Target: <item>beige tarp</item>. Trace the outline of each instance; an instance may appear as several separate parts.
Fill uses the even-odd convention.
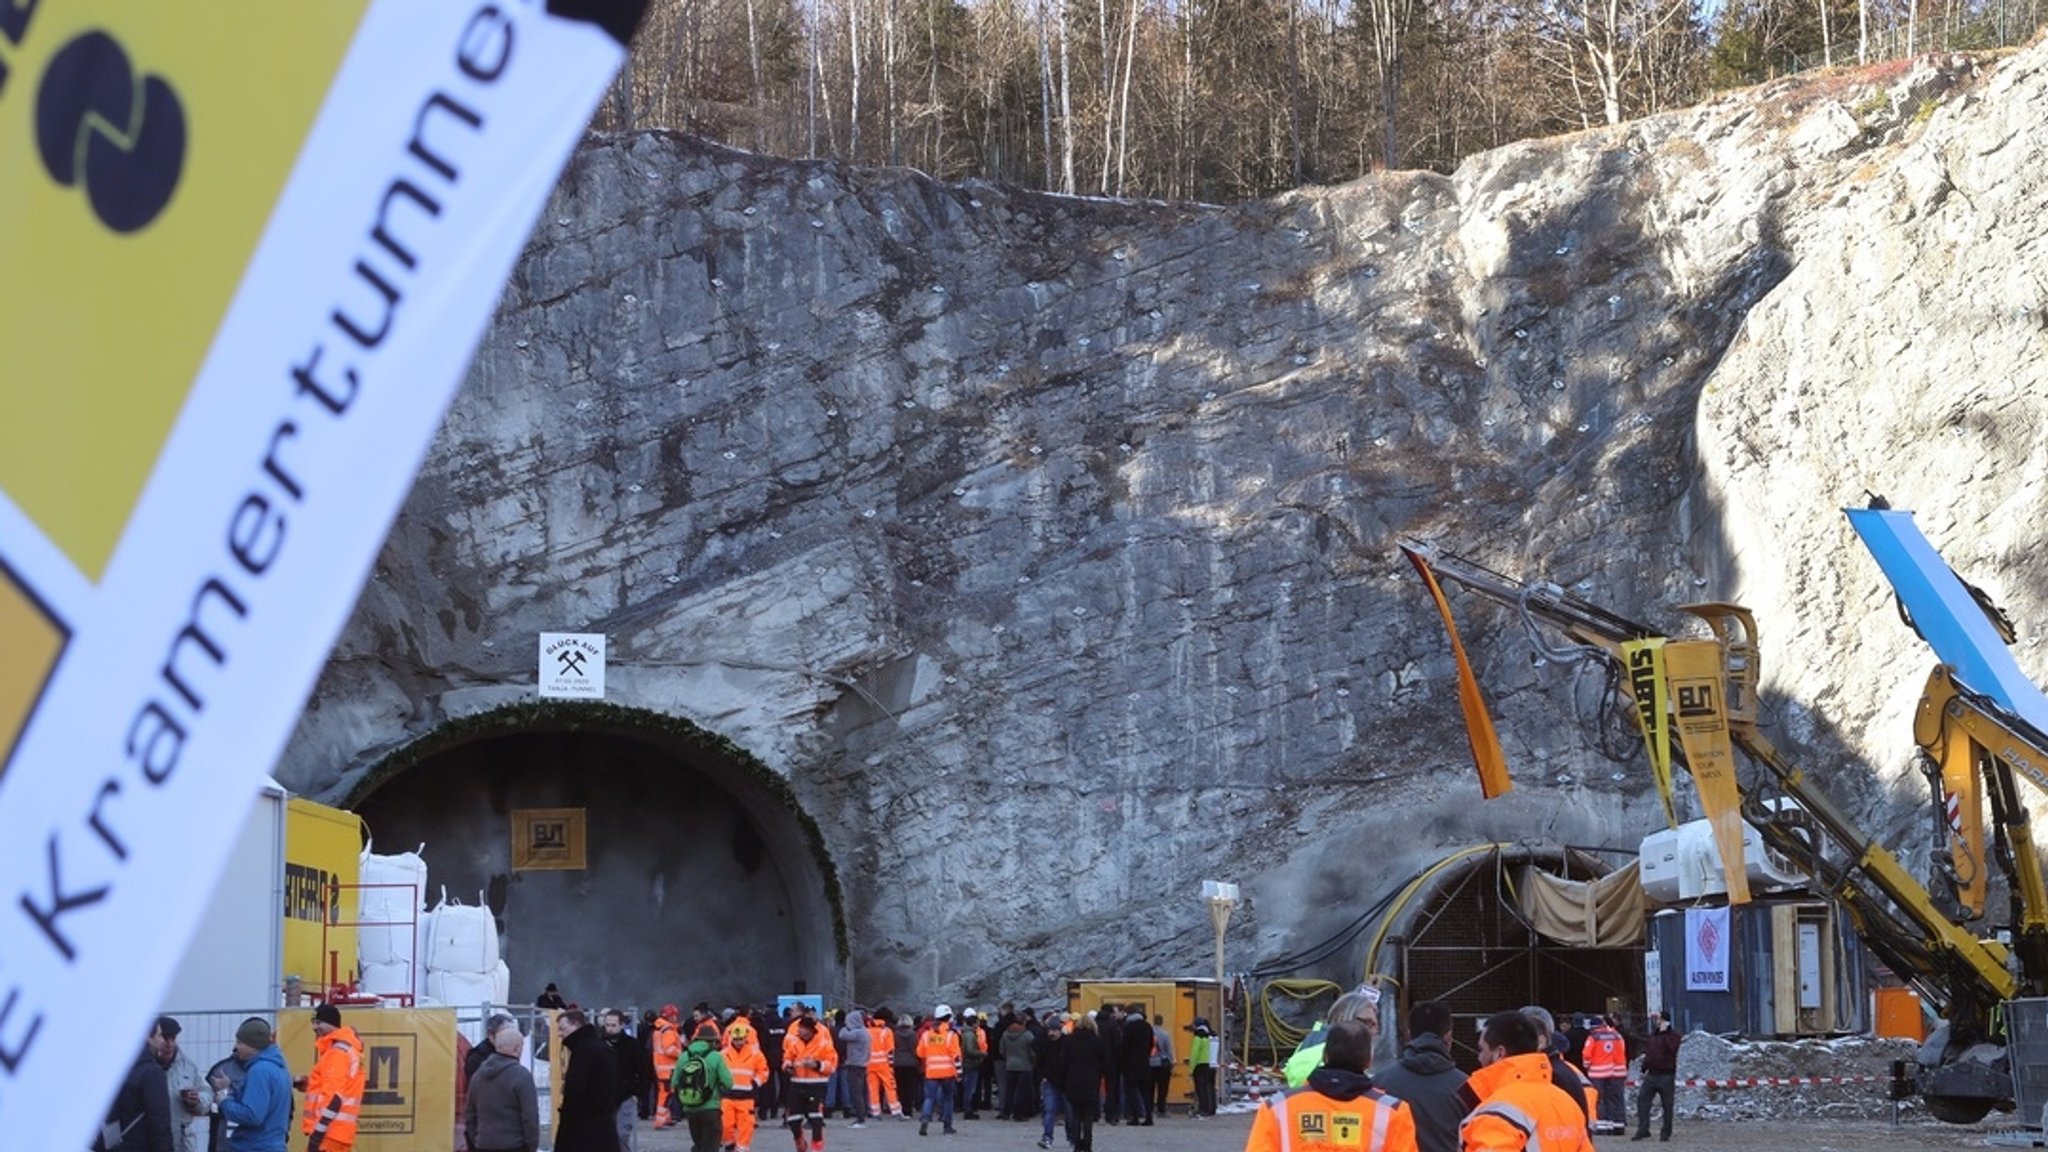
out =
[[[1519,869],[1515,884],[1520,910],[1541,936],[1567,946],[1620,947],[1641,944],[1646,920],[1646,897],[1640,881],[1638,862],[1632,864],[1592,881],[1571,881],[1533,867]]]

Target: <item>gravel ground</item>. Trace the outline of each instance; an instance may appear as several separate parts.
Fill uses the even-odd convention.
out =
[[[1807,1119],[1680,1121],[1668,1146],[1653,1140],[1639,1144],[1617,1136],[1599,1137],[1600,1149],[1684,1147],[1725,1152],[1918,1152],[1931,1149],[1992,1147],[1990,1135],[2008,1125],[1953,1127],[1911,1117],[1895,1127],[1887,1121]],[[931,1138],[917,1138],[915,1123],[877,1120],[860,1129],[848,1129],[843,1121],[832,1120],[827,1129],[827,1152],[1035,1152],[1038,1124],[994,1121],[985,1116],[978,1121],[955,1120],[959,1135],[947,1138],[934,1125]],[[1251,1125],[1248,1112],[1197,1121],[1178,1116],[1147,1128],[1098,1126],[1097,1152],[1242,1152]],[[636,1152],[688,1152],[687,1133],[677,1127],[654,1133],[643,1126],[637,1135]],[[784,1152],[792,1147],[785,1129],[756,1133],[755,1152]],[[1065,1146],[1056,1133],[1055,1149],[1064,1152]]]

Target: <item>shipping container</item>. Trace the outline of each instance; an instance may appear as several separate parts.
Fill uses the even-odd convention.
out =
[[[1169,1106],[1193,1108],[1194,1088],[1188,1059],[1196,1017],[1206,1019],[1220,1042],[1224,1036],[1221,986],[1212,978],[1163,978],[1149,979],[1069,980],[1067,987],[1067,1011],[1079,1014],[1099,1009],[1103,1004],[1142,1005],[1148,1024],[1154,1015],[1162,1016],[1173,1041],[1175,1062],[1168,1092]]]
[[[1664,1011],[1676,1029],[1760,1038],[1862,1033],[1871,1026],[1867,954],[1846,919],[1828,902],[1799,898],[1714,907],[1727,913],[1724,989],[1710,988],[1688,964],[1687,909],[1666,909],[1653,915],[1650,926],[1651,949],[1645,956],[1647,1008]]]

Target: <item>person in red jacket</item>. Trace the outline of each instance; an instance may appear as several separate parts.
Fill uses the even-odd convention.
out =
[[[307,1136],[306,1152],[349,1152],[355,1142],[368,1072],[363,1043],[353,1029],[342,1024],[339,1010],[333,1004],[321,1004],[314,1012],[315,1062],[303,1085],[306,1096],[303,1130]]]
[[[784,1040],[782,1051],[782,1068],[787,1084],[784,1107],[787,1124],[792,1133],[796,1152],[824,1152],[824,1091],[837,1066],[837,1054],[832,1038],[819,1024],[812,1008],[806,1004]],[[804,1130],[807,1123],[810,1139],[806,1140]]]
[[[1469,1077],[1467,1087],[1480,1101],[1459,1129],[1463,1152],[1521,1152],[1539,1147],[1543,1152],[1595,1152],[1581,1103],[1552,1083],[1552,1065],[1535,1025],[1523,1013],[1510,1011],[1489,1016],[1483,1027],[1478,1051],[1483,1066]]]
[[[1622,1132],[1626,1125],[1626,1107],[1625,1090],[1628,1068],[1626,1041],[1618,1030],[1616,1017],[1608,1014],[1600,1020],[1589,1034],[1582,1048],[1582,1066],[1598,1093],[1598,1120],[1594,1127],[1597,1132]]]

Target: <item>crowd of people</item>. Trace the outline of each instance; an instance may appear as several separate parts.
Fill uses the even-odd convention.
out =
[[[1180,1063],[1192,1072],[1195,1118],[1215,1116],[1221,1041],[1205,1018],[1188,1025],[1184,1055],[1163,1018],[1136,1004],[1076,1014],[1004,1004],[996,1015],[939,1003],[929,1015],[850,1009],[821,1016],[810,1005],[681,1009],[672,1004],[635,1019],[619,1008],[590,1013],[567,1002],[555,1012],[553,1058],[565,1060],[552,1145],[556,1152],[635,1152],[637,1124],[687,1126],[693,1152],[749,1152],[763,1122],[786,1129],[796,1152],[824,1152],[831,1115],[857,1129],[876,1119],[916,1120],[919,1137],[956,1134],[956,1118],[1038,1123],[1037,1148],[1050,1149],[1058,1132],[1071,1152],[1093,1152],[1097,1125],[1152,1125],[1168,1114],[1169,1085]],[[1288,1090],[1265,1099],[1255,1116],[1246,1152],[1285,1152],[1338,1147],[1373,1152],[1585,1152],[1597,1131],[1624,1131],[1630,1044],[1613,1016],[1573,1022],[1565,1030],[1540,1006],[1500,1012],[1484,1020],[1478,1038],[1479,1069],[1467,1076],[1452,1057],[1452,1014],[1440,1001],[1414,1004],[1398,1058],[1373,1068],[1380,995],[1368,986],[1340,998],[1287,1063]],[[180,1023],[169,1015],[156,1019],[94,1145],[103,1152],[283,1152],[300,1092],[307,1152],[349,1152],[354,1143],[368,1072],[362,1042],[332,1004],[314,1012],[315,1059],[307,1076],[292,1080],[269,1022],[254,1016],[238,1026],[233,1053],[202,1076],[178,1046]],[[536,1080],[522,1061],[527,1039],[511,1016],[488,1017],[483,1042],[467,1052],[461,1076],[462,1128],[470,1152],[538,1152],[541,1130]],[[1661,1104],[1660,1140],[1670,1140],[1679,1036],[1654,1012],[1645,1038],[1634,1139],[1649,1139],[1652,1104]],[[546,1054],[548,1037],[536,1029],[535,1052]]]
[[[589,1014],[571,1005],[557,1014],[558,1049],[568,1055],[554,1142],[555,1152],[635,1152],[637,1123],[688,1126],[693,1152],[749,1152],[763,1122],[786,1128],[796,1152],[824,1152],[828,1118],[836,1115],[854,1129],[880,1119],[916,1120],[918,1137],[956,1134],[956,1121],[983,1118],[1041,1125],[1037,1147],[1050,1149],[1057,1128],[1076,1152],[1091,1152],[1096,1124],[1148,1126],[1166,1114],[1178,1046],[1162,1015],[1147,1016],[1143,1005],[1108,1005],[1090,1013],[1046,1012],[1005,1002],[995,1013],[940,1004],[928,1015],[878,1008],[837,1010],[821,1017],[814,1007],[792,1003],[779,1011],[739,1005],[716,1011],[702,1002],[686,1015],[673,1003],[633,1021],[617,1008]],[[1188,1027],[1186,1058],[1197,1090],[1193,1116],[1214,1117],[1220,1045],[1206,1018]],[[490,1037],[515,1026],[510,1016],[495,1016],[485,1024]]]
[[[1467,1076],[1451,1057],[1452,1014],[1440,1001],[1413,1004],[1407,1021],[1409,1037],[1396,1060],[1382,1068],[1370,1064],[1379,1028],[1378,993],[1364,987],[1333,1005],[1331,1024],[1314,1029],[1285,1069],[1292,1086],[1259,1107],[1246,1152],[1282,1152],[1339,1147],[1378,1152],[1591,1152],[1594,1131],[1625,1131],[1628,1043],[1612,1014],[1584,1024],[1577,1044],[1545,1008],[1531,1007],[1497,1013],[1483,1021],[1478,1040],[1479,1069]],[[1637,1099],[1636,1140],[1649,1139],[1652,1102],[1662,1102],[1660,1140],[1670,1140],[1676,1064],[1681,1038],[1654,1012],[1643,1044],[1644,1073]]]

